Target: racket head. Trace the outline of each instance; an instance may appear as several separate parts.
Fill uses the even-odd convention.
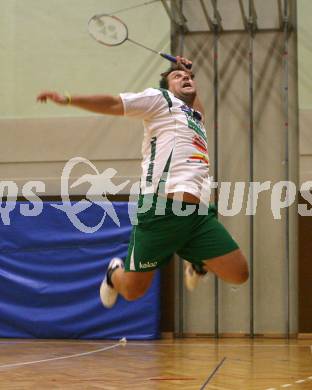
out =
[[[128,29],[125,23],[118,18],[117,17],[105,14],[98,14],[91,17],[88,22],[88,31],[91,36],[98,42],[109,47],[121,45],[123,43],[128,39]]]

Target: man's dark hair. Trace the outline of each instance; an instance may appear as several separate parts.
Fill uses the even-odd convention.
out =
[[[181,70],[189,72],[194,76],[193,72],[186,68],[182,64],[178,63],[180,64],[174,64],[165,72],[161,73],[161,78],[159,82],[159,84],[160,88],[167,89],[169,88],[168,80],[167,78],[170,73],[177,70]]]

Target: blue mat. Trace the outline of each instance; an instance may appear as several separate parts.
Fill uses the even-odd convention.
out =
[[[33,217],[20,215],[20,206],[27,202],[19,202],[10,214],[10,224],[6,226],[0,222],[0,338],[67,338],[90,339],[118,339],[124,337],[128,339],[153,339],[159,337],[160,300],[159,295],[160,276],[158,272],[147,295],[134,302],[127,302],[119,296],[116,306],[111,309],[104,309],[99,298],[99,288],[109,261],[113,257],[126,257],[130,233],[132,228],[128,213],[128,202],[112,202],[120,223],[119,228],[107,214],[101,229],[91,234],[87,234],[80,231],[71,223],[64,212],[51,206],[51,202],[43,202],[43,210],[39,216]],[[84,224],[94,227],[103,217],[103,209],[93,203],[91,207],[79,213],[79,217]]]

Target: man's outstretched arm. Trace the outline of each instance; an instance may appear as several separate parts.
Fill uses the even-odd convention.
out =
[[[56,92],[48,91],[44,91],[37,96],[37,101],[45,103],[49,100],[57,104],[65,106],[69,105],[93,112],[95,113],[111,115],[124,115],[124,109],[122,101],[119,96],[105,95],[74,95],[72,96],[60,94]]]

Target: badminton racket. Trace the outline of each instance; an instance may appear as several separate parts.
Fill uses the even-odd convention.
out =
[[[120,45],[127,41],[149,51],[159,55],[164,58],[174,63],[177,63],[177,59],[172,55],[157,51],[129,38],[128,29],[127,25],[121,20],[115,16],[104,14],[98,14],[90,18],[88,22],[88,31],[91,36],[98,42],[106,46],[111,47]],[[192,64],[188,64],[185,68],[191,69]]]

